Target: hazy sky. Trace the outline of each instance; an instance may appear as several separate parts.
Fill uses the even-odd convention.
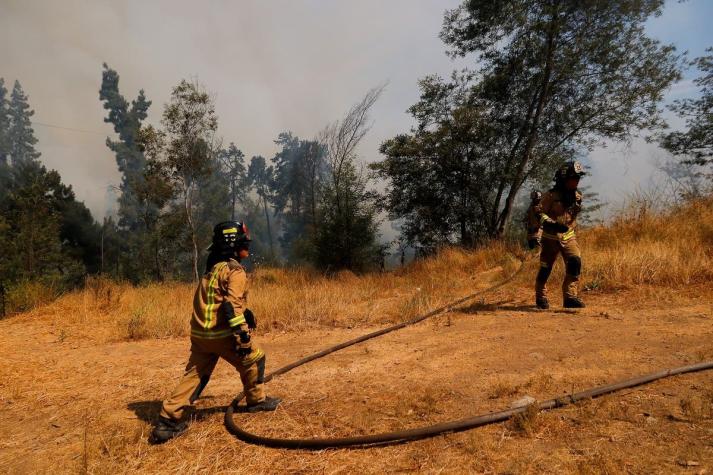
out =
[[[366,161],[379,159],[378,144],[397,133],[407,131],[413,123],[405,110],[418,99],[417,79],[433,72],[446,76],[469,61],[452,62],[438,37],[444,10],[460,4],[459,0],[402,0],[318,1],[314,0],[248,1],[160,1],[0,0],[0,75],[9,87],[18,78],[36,112],[34,122],[85,130],[80,132],[35,125],[44,164],[57,170],[99,221],[108,207],[106,189],[120,180],[114,158],[103,142],[113,131],[103,121],[105,112],[98,98],[103,61],[120,73],[120,90],[130,100],[143,88],[152,103],[148,121],[157,125],[171,89],[181,78],[197,78],[214,94],[224,143],[235,142],[248,158],[258,154],[270,158],[276,150],[273,141],[280,131],[289,130],[302,138],[312,138],[324,125],[340,116],[372,86],[388,81],[388,87],[372,112],[373,127],[359,151]],[[656,147],[637,140],[628,151],[619,145],[598,150],[592,154],[593,173],[589,181],[609,202],[617,202],[634,187],[650,185],[656,161],[666,156]],[[696,56],[713,43],[710,21],[713,16],[713,0],[691,0],[684,3],[670,2],[662,16],[649,22],[649,34],[665,42],[672,42]],[[687,80],[672,88],[669,98],[686,96],[694,91],[688,73]]]

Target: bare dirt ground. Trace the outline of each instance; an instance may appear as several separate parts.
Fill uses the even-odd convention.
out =
[[[0,322],[0,473],[402,473],[713,473],[713,371],[680,376],[576,405],[478,429],[390,447],[315,452],[278,450],[248,445],[232,437],[223,426],[223,410],[240,388],[239,377],[222,361],[194,413],[188,433],[162,446],[151,446],[145,441],[161,402],[178,380],[189,351],[188,338],[109,343],[92,337],[93,324],[60,326],[53,319],[18,316]],[[237,416],[245,428],[260,434],[286,437],[343,436],[417,427],[507,408],[515,400],[528,395],[540,400],[670,367],[713,359],[713,294],[709,288],[688,288],[685,293],[657,288],[612,294],[584,294],[589,307],[576,312],[533,310],[529,288],[513,284],[450,313],[342,351],[302,367],[269,383],[268,392],[285,399],[276,413]],[[268,355],[268,371],[318,350],[375,329],[367,326],[350,329],[326,329],[258,335]]]

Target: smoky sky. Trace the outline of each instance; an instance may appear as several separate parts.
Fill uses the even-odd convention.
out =
[[[225,143],[235,142],[248,158],[254,155],[273,156],[276,150],[273,140],[286,129],[303,138],[312,138],[328,123],[338,118],[370,88],[388,81],[387,88],[371,113],[373,126],[359,150],[362,160],[379,160],[378,145],[384,140],[407,130],[414,124],[405,110],[419,99],[418,79],[432,73],[447,77],[453,70],[473,65],[473,59],[450,60],[439,37],[444,11],[458,5],[460,0],[262,1],[64,1],[0,0],[0,75],[9,87],[16,78],[20,81],[35,112],[35,131],[44,164],[57,170],[99,221],[113,201],[106,189],[120,181],[114,158],[103,142],[108,134],[114,137],[98,97],[103,61],[119,73],[121,93],[130,101],[142,88],[152,102],[148,122],[158,124],[172,87],[184,78],[198,80],[213,94],[219,119],[219,134]],[[617,145],[598,149],[591,154],[593,172],[590,181],[608,202],[616,202],[632,189],[650,182],[663,152],[637,139],[628,149]],[[693,0],[685,3],[670,2],[662,16],[649,22],[649,32],[656,37],[699,55],[713,40],[705,19],[713,17],[713,1]],[[689,77],[670,92],[668,100],[694,92]],[[40,124],[79,129],[84,132],[48,127]]]

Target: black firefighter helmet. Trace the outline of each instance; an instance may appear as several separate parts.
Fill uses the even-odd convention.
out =
[[[213,231],[212,243],[209,249],[212,252],[216,252],[223,255],[229,255],[236,254],[241,248],[244,249],[248,247],[251,240],[248,229],[245,223],[240,221],[227,221],[216,224]]]
[[[583,167],[580,162],[576,161],[568,161],[558,168],[556,172],[554,177],[554,181],[558,183],[562,183],[569,178],[580,178],[586,174]]]

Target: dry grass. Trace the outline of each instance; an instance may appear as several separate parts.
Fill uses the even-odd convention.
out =
[[[495,282],[515,271],[519,265],[513,255],[521,255],[521,251],[500,242],[474,251],[448,248],[436,255],[391,272],[358,275],[345,271],[331,277],[305,269],[259,268],[251,277],[249,305],[259,318],[260,331],[299,331],[311,328],[349,328],[388,324],[407,320],[458,297]],[[637,288],[645,293],[647,286],[656,286],[656,294],[667,288],[673,292],[680,288],[713,280],[713,198],[690,203],[665,215],[654,214],[645,206],[631,206],[622,211],[611,226],[581,230],[579,239],[583,254],[582,288],[591,291],[607,291]],[[62,324],[84,326],[97,320],[111,322],[111,330],[102,330],[104,338],[110,340],[134,340],[186,336],[189,331],[189,321],[194,285],[182,283],[163,283],[137,287],[100,278],[90,278],[84,289],[61,296],[57,301],[32,311],[37,314],[61,316]],[[518,279],[520,285],[530,287],[537,263],[533,258]],[[562,277],[563,265],[558,261],[551,279],[554,286]],[[41,295],[35,288],[30,294]]]
[[[710,373],[684,376],[551,412],[538,412],[534,406],[508,423],[388,448],[316,452],[280,451],[238,443],[222,426],[221,407],[229,403],[239,384],[230,368],[219,366],[204,399],[200,399],[189,434],[160,448],[149,446],[145,440],[158,411],[158,402],[170,391],[185,362],[187,338],[156,340],[187,335],[194,286],[176,282],[137,287],[94,277],[82,290],[66,294],[48,305],[3,322],[0,343],[11,350],[0,364],[0,462],[11,473],[57,472],[106,473],[373,473],[396,472],[455,473],[660,473],[713,467],[713,447],[708,442],[713,431],[713,393]],[[583,283],[592,290],[588,308],[577,314],[529,311],[536,259],[529,260],[514,285],[433,321],[340,352],[270,383],[268,391],[286,399],[278,412],[241,418],[247,429],[272,436],[341,436],[417,427],[509,407],[512,401],[526,395],[541,400],[658,368],[711,358],[710,282],[713,277],[713,203],[708,199],[661,217],[632,208],[610,227],[582,230],[580,237],[584,260]],[[270,369],[365,332],[362,328],[402,321],[461,296],[492,285],[517,269],[516,249],[498,243],[475,251],[444,249],[436,256],[388,273],[360,275],[344,272],[332,277],[301,269],[260,269],[252,274],[249,304],[258,316],[261,343],[268,349]],[[563,270],[560,261],[551,280],[554,291]],[[636,313],[636,302],[645,302],[648,310]]]
[[[445,249],[438,256],[415,263],[407,268],[388,273],[377,273],[358,276],[346,271],[329,278],[314,271],[299,269],[259,268],[250,277],[249,305],[258,317],[259,331],[295,331],[319,327],[348,328],[387,324],[409,319],[458,296],[495,281],[517,268],[517,263],[505,245],[497,244],[477,251]],[[186,283],[160,283],[137,287],[103,278],[90,278],[83,289],[62,296],[51,304],[34,309],[31,314],[61,321],[62,325],[87,329],[92,323],[107,322],[100,332],[105,340],[136,340],[188,336],[190,315],[194,286]]]
[[[509,420],[509,424],[512,430],[516,432],[521,433],[528,437],[531,437],[539,431],[542,425],[540,414],[537,403],[538,402],[534,402],[529,404],[524,411],[517,414]]]
[[[679,287],[713,280],[713,197],[686,204],[663,215],[652,214],[646,207],[633,205],[621,212],[611,226],[594,228],[582,232],[581,245],[583,249],[585,284],[591,288],[607,290],[634,287],[642,284]]]

